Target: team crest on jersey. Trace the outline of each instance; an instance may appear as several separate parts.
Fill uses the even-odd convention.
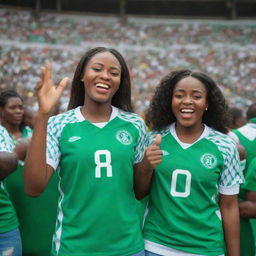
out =
[[[124,130],[120,130],[116,133],[116,137],[118,141],[125,145],[129,145],[131,144],[133,140],[131,135],[128,131]]]
[[[217,164],[217,160],[215,156],[209,153],[205,153],[205,155],[204,153],[200,159],[201,162],[205,167],[209,169],[213,169],[216,165]]]

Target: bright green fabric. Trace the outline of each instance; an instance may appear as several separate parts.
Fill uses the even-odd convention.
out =
[[[54,244],[52,255],[65,256],[101,256],[114,256],[118,255],[127,256],[142,250],[144,246],[142,236],[139,216],[137,212],[137,204],[134,194],[133,186],[134,172],[133,166],[142,159],[147,140],[147,135],[145,125],[141,118],[135,114],[129,113],[116,109],[116,117],[109,121],[104,127],[100,128],[84,119],[78,108],[52,118],[49,122],[47,145],[47,161],[53,168],[58,166],[57,171],[60,178],[60,202],[58,210],[58,221],[54,238]]]
[[[0,233],[8,232],[9,231],[13,230],[18,227],[18,222],[14,208],[9,198],[9,196],[6,190],[5,183],[4,179],[3,181],[0,181]],[[12,145],[11,147],[12,142],[6,129],[0,125],[0,151],[4,151],[11,152],[12,150]]]
[[[171,248],[189,253],[212,256],[224,254],[224,240],[222,223],[218,204],[219,186],[226,190],[235,185],[239,185],[243,180],[243,176],[240,170],[240,165],[239,158],[235,143],[227,136],[216,131],[212,131],[206,136],[187,148],[183,148],[177,141],[174,136],[170,133],[169,128],[161,132],[162,136],[161,149],[163,153],[163,158],[161,163],[155,169],[148,207],[148,214],[145,220],[144,227],[144,239]],[[156,134],[152,133],[152,139]]]
[[[23,172],[23,163],[20,162],[18,169],[6,179],[6,187],[9,193],[10,198],[15,208],[20,225],[20,230],[22,242],[22,249],[24,254],[32,254],[35,256],[43,256],[50,255],[50,252],[52,244],[52,238],[55,227],[58,195],[58,191],[57,187],[58,183],[57,174],[54,174],[44,192],[39,197],[33,198],[25,194],[22,174]],[[22,131],[22,138],[30,137],[32,132],[27,126]],[[13,139],[12,146],[14,147],[16,142]]]
[[[245,147],[246,153],[246,166],[244,172],[245,177],[247,177],[246,184],[242,185],[240,190],[239,197],[240,200],[245,200],[245,196],[246,190],[256,191],[256,185],[254,182],[255,177],[251,175],[247,175],[248,168],[251,162],[256,155],[256,118],[252,118],[247,124],[240,128],[232,131],[238,138],[241,145]],[[251,220],[240,218],[240,227],[241,225],[240,232],[241,256],[254,256],[256,251],[255,248],[255,244],[256,224],[254,220]],[[253,225],[252,227],[252,223],[254,223]]]

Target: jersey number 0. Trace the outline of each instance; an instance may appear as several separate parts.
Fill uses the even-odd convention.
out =
[[[177,169],[173,171],[172,176],[171,188],[170,193],[172,196],[179,197],[187,197],[190,195],[191,185],[191,173],[187,170]],[[178,192],[177,189],[178,178],[180,175],[185,176],[185,180],[184,191],[182,192]]]

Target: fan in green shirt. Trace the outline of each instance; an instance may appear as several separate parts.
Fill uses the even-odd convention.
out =
[[[256,157],[256,102],[255,104],[250,105],[246,113],[246,115],[248,122],[243,126],[237,129],[232,131],[232,135],[236,141],[237,141],[245,148],[246,152],[246,164],[244,172],[246,179],[246,183],[241,186],[241,190],[239,194],[240,203],[240,207],[241,211],[245,211],[244,207],[250,207],[246,210],[247,214],[241,214],[240,222],[241,226],[241,255],[251,256],[255,255],[255,234],[256,226],[255,221],[251,219],[256,217],[253,205],[256,201],[256,187],[253,186],[253,182],[254,180],[252,175],[248,174],[249,168],[251,165],[252,160]],[[250,179],[252,179],[250,187],[243,185],[250,183]]]
[[[10,174],[16,170],[18,164],[18,160],[24,160],[24,156],[27,149],[27,143],[22,140],[12,149],[8,134],[5,128],[0,125],[0,255],[6,255],[11,252],[13,255],[22,256],[22,250],[21,239],[18,227],[19,223],[13,206],[11,202],[7,191],[5,185],[5,180]]]
[[[23,176],[23,162],[19,160],[19,165],[15,172],[14,172],[5,179],[5,186],[16,212],[20,224],[19,226],[22,242],[22,250],[23,256],[29,255],[40,256],[49,255],[51,247],[53,233],[55,225],[57,204],[57,197],[58,193],[57,186],[57,174],[51,181],[50,185],[39,198],[34,198],[30,197],[24,193]],[[8,139],[11,150],[13,150],[19,141],[27,139],[28,142],[32,134],[32,130],[28,127],[23,125],[24,105],[22,98],[14,90],[4,90],[0,95],[1,118],[2,124],[4,127],[6,140]]]
[[[37,196],[44,190],[54,172],[58,174],[59,180],[59,200],[56,227],[51,255],[62,256],[100,256],[117,256],[144,255],[144,246],[135,195],[139,187],[137,179],[140,174],[140,166],[148,140],[146,129],[144,122],[138,115],[134,113],[131,104],[131,89],[129,71],[123,58],[116,50],[102,47],[97,47],[86,52],[77,66],[72,84],[69,108],[67,112],[49,118],[52,110],[57,103],[67,83],[67,78],[63,79],[58,86],[54,86],[51,80],[51,64],[47,63],[42,69],[41,79],[38,90],[39,107],[30,149],[25,164],[25,189],[31,196]]]
[[[15,211],[10,200],[7,192],[5,187],[4,180],[11,172],[15,170],[17,166],[16,162],[18,161],[17,156],[7,156],[8,158],[9,159],[5,160],[6,156],[2,156],[3,152],[12,152],[11,144],[9,140],[7,130],[6,132],[5,128],[0,125],[0,141],[1,161],[1,165],[3,165],[1,169],[0,193],[0,233],[2,233],[13,230],[18,227],[18,222]],[[7,167],[5,167],[6,163],[5,163],[7,160]]]
[[[145,219],[143,231],[145,242],[146,256],[153,252],[157,255],[179,255],[183,256],[194,255],[217,256],[224,255],[226,246],[228,255],[239,256],[239,215],[237,195],[239,191],[239,184],[243,182],[243,175],[241,171],[238,152],[234,141],[226,135],[228,126],[227,117],[227,107],[224,97],[214,81],[206,74],[199,72],[193,72],[189,70],[178,70],[170,73],[162,79],[152,99],[146,118],[146,123],[152,130],[150,137],[156,143],[146,148],[146,154],[154,172],[149,198],[148,214]],[[161,160],[156,161],[153,156],[159,149],[163,152]]]

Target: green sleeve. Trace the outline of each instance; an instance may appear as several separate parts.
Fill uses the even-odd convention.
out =
[[[245,182],[242,186],[243,189],[252,191],[256,191],[256,157],[254,157],[254,158],[249,165],[245,176]]]

